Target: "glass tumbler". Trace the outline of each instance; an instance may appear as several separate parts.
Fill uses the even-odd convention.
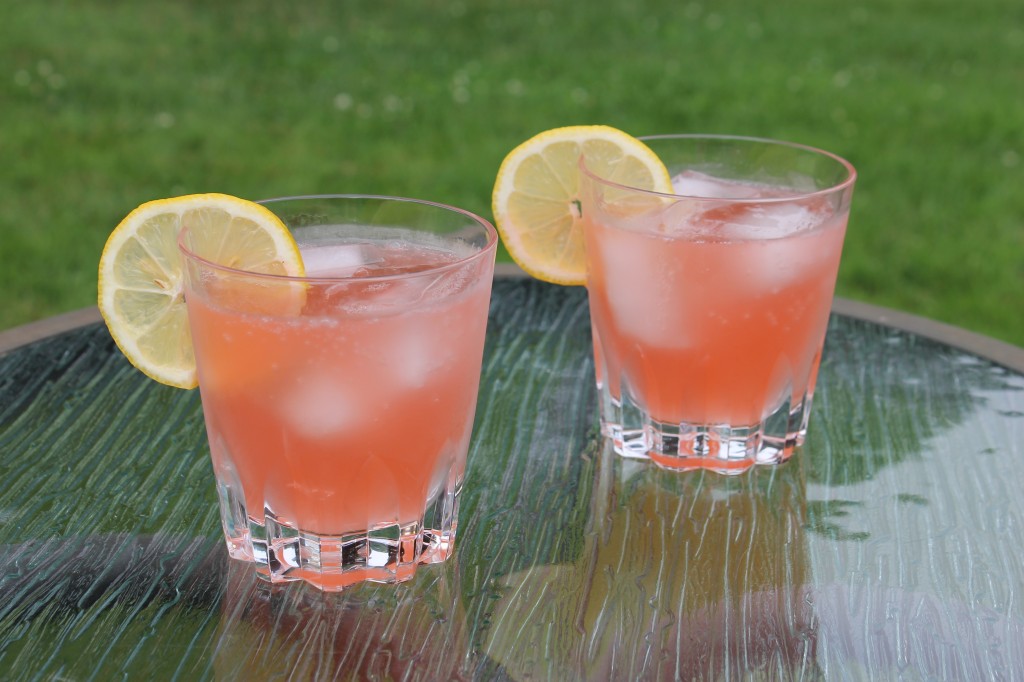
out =
[[[755,465],[785,461],[804,440],[837,276],[856,174],[851,164],[833,154],[797,144],[743,137],[696,135],[669,135],[641,138],[664,162],[674,183],[672,195],[625,186],[591,172],[582,158],[580,194],[587,262],[587,278],[602,429],[620,455],[652,459],[663,467],[682,469],[704,468],[735,474]]]
[[[259,574],[273,582],[303,580],[330,592],[360,581],[397,582],[411,578],[418,565],[444,561],[454,551],[459,502],[474,419],[497,239],[491,223],[466,211],[425,201],[389,197],[341,195],[277,199],[261,202],[289,227],[301,251],[305,277],[255,274],[208,262],[192,253],[188,228],[178,237],[186,268],[186,298],[205,420],[229,556],[254,563]]]

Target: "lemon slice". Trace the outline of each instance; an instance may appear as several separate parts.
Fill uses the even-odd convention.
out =
[[[196,367],[184,298],[183,263],[177,244],[179,229],[188,225],[191,248],[197,255],[215,263],[259,273],[301,276],[304,272],[300,251],[291,234],[277,216],[261,205],[223,194],[198,194],[152,201],[141,205],[124,218],[108,238],[99,262],[98,305],[112,337],[131,363],[152,379],[174,387],[193,388],[197,385]]]
[[[572,126],[549,130],[534,136],[511,151],[500,165],[492,196],[492,208],[497,228],[510,255],[526,272],[539,279],[556,284],[585,285],[586,272],[580,208],[578,163],[581,155],[585,156],[588,167],[602,177],[627,186],[667,193],[673,192],[669,172],[654,152],[640,141],[624,132],[608,126]]]

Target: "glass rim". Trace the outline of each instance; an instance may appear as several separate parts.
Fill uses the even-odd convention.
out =
[[[369,194],[316,194],[275,197],[254,201],[262,206],[279,202],[308,200],[361,199],[404,202],[449,211],[464,216],[483,228],[487,238],[486,244],[478,251],[468,256],[413,272],[384,275],[354,276],[317,276],[262,273],[220,264],[195,253],[185,245],[183,240],[188,231],[188,227],[181,227],[176,240],[179,251],[187,259],[219,272],[253,278],[265,278],[284,282],[323,283],[393,281],[436,274],[466,266],[496,251],[499,240],[497,230],[490,221],[468,210],[434,201],[405,197]]]
[[[637,138],[646,145],[647,141],[674,139],[707,140],[718,140],[786,147],[829,158],[839,163],[846,171],[847,175],[843,180],[827,187],[809,192],[794,192],[766,198],[722,198],[660,192],[620,183],[601,177],[586,167],[584,155],[580,155],[577,166],[583,174],[596,182],[616,188],[663,198],[736,203],[755,203],[759,204],[787,202],[845,191],[854,185],[858,174],[852,163],[837,154],[805,144],[762,137],[721,134],[698,134],[662,134],[642,136]]]

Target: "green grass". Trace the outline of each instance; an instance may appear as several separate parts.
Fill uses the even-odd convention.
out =
[[[560,125],[604,122],[638,135],[671,132],[735,133],[788,139],[826,148],[849,158],[860,172],[838,289],[838,294],[921,314],[1024,345],[1024,8],[1020,0],[866,0],[855,3],[820,0],[613,1],[589,3],[541,0],[424,0],[400,2],[124,2],[85,0],[9,4],[0,27],[0,329],[94,303],[97,260],[108,232],[129,210],[145,200],[191,192],[219,191],[255,198],[301,193],[372,192],[431,198],[489,215],[490,191],[498,165],[507,151],[536,132]]]

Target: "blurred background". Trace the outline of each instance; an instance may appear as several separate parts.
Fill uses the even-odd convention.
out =
[[[822,147],[850,159],[860,171],[837,295],[918,313],[1024,346],[1024,4],[1018,0],[781,0],[612,0],[584,3],[561,0],[408,0],[273,2],[53,0],[43,3],[5,3],[0,36],[0,329],[95,303],[97,263],[108,233],[134,206],[151,199],[196,192],[224,192],[252,199],[293,194],[363,192],[405,195],[455,204],[490,217],[490,193],[498,166],[508,150],[539,131],[561,125],[604,123],[637,135],[677,132],[731,133],[778,138]]]

